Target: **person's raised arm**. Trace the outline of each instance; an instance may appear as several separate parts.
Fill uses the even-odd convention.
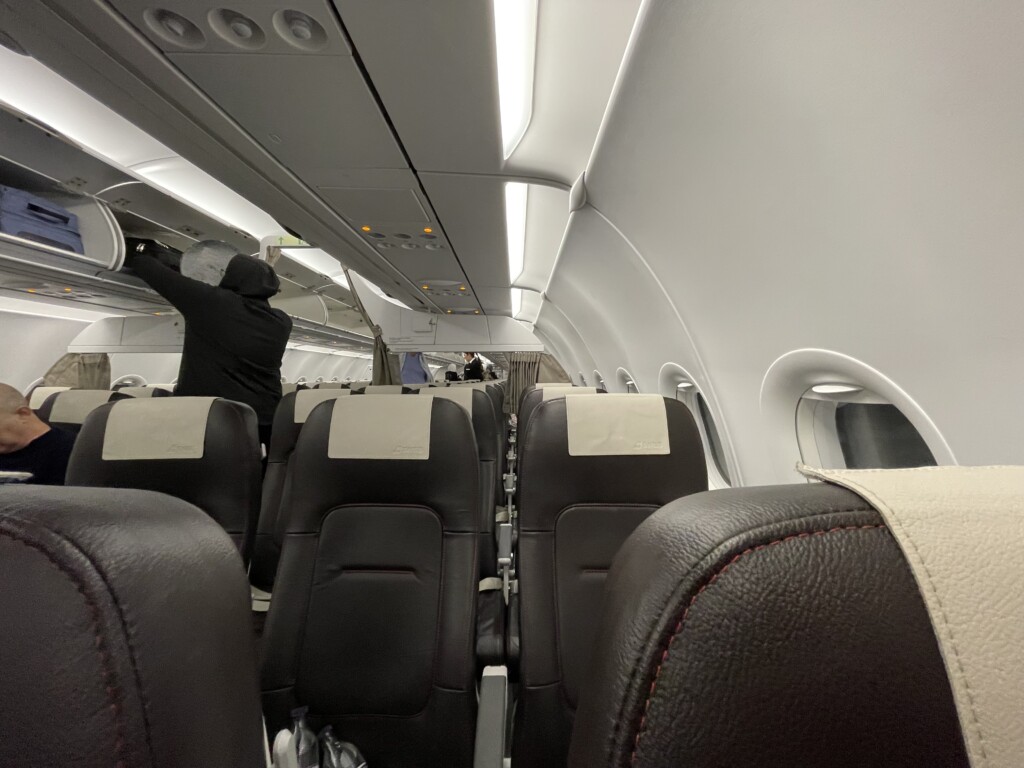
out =
[[[198,314],[203,310],[211,309],[211,303],[218,292],[218,288],[184,276],[163,263],[156,257],[146,254],[138,254],[133,257],[129,265],[132,270],[152,288],[176,308],[187,319],[190,314]]]

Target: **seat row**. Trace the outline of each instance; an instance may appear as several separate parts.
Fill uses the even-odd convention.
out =
[[[675,452],[693,442],[693,420],[672,401],[637,395],[557,395],[547,394],[517,436],[515,572],[520,662],[513,765],[638,766],[749,764],[798,764],[968,765],[941,654],[911,572],[879,513],[854,493],[824,484],[703,493],[654,509],[702,482],[703,457],[691,468]],[[288,520],[263,647],[263,706],[272,730],[295,704],[310,705],[314,726],[330,722],[377,766],[468,766],[481,748],[477,695],[473,642],[480,537],[478,465],[472,421],[463,407],[445,398],[335,398],[314,406],[300,431],[281,509]],[[252,765],[258,726],[243,572],[205,516],[176,501],[133,491],[27,488],[4,492],[0,521],[3,614],[20,663],[1,681],[5,723],[57,710],[89,750],[131,764],[137,749],[185,756],[181,764]],[[184,398],[166,403],[123,401],[104,405],[86,422],[71,470],[90,474],[81,452],[97,450],[108,464],[173,461],[184,484],[200,472],[216,472],[223,437],[247,418],[244,407]],[[54,658],[76,658],[68,679],[37,686]],[[173,405],[174,424],[157,433],[152,415]],[[1023,502],[1004,482],[993,498],[1002,507]],[[62,606],[53,624],[32,603]],[[608,585],[608,567],[626,537]],[[190,753],[195,740],[211,752]]]

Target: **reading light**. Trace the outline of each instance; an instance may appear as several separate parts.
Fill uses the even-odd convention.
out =
[[[811,387],[812,391],[818,394],[832,395],[839,394],[853,393],[863,391],[862,387],[854,385],[834,384],[822,384]]]
[[[480,310],[476,309],[478,310],[474,310],[474,315],[480,315]]]
[[[500,117],[504,158],[510,156],[522,138],[531,120],[536,40],[537,12],[537,0],[493,0]]]
[[[430,286],[426,284],[424,284],[420,286],[423,291],[429,290]]]
[[[366,232],[370,232],[372,227],[366,226],[365,225],[361,227],[361,231]]]
[[[433,232],[433,229],[430,227],[424,227],[423,230],[424,233],[429,234]]]
[[[458,290],[464,292],[468,289],[466,287],[465,285],[460,285]]]

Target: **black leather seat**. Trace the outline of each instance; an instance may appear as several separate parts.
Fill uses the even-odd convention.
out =
[[[273,586],[279,561],[284,532],[280,519],[280,510],[292,457],[303,424],[314,407],[325,400],[353,394],[350,390],[339,388],[300,390],[284,395],[276,410],[264,477],[259,517],[250,570],[250,582],[260,590],[271,591]]]
[[[564,766],[579,689],[588,672],[607,570],[622,543],[645,518],[673,499],[707,489],[706,465],[695,421],[684,404],[656,396],[603,394],[555,397],[537,405],[524,433],[520,435],[518,565],[519,593],[518,600],[521,692],[516,712],[513,762],[533,768]],[[647,450],[653,441],[644,435],[627,437],[627,428],[639,419],[623,410],[640,404],[650,408],[651,425],[661,430],[657,449],[669,452],[640,455],[571,455],[577,430],[570,429],[567,408],[587,405],[586,425],[601,439],[619,435],[623,445],[610,450]]]
[[[137,386],[120,386],[115,390],[120,394],[138,398],[146,398],[169,397],[174,394],[169,390],[161,387]]]
[[[454,400],[471,414],[479,461],[480,493],[480,538],[478,547],[479,577],[481,581],[497,577],[498,571],[495,532],[495,507],[496,487],[501,480],[498,474],[500,451],[498,429],[491,398],[483,389],[463,386],[458,388],[444,387],[419,390],[419,396]],[[480,665],[499,665],[505,662],[505,605],[501,590],[495,587],[481,589],[478,604],[477,655]]]
[[[47,397],[37,412],[38,417],[52,426],[65,431],[77,434],[89,413],[104,403],[124,399],[130,395],[106,390],[85,390],[71,389],[52,394]]]
[[[530,387],[524,391],[518,412],[517,429],[520,441],[525,433],[535,409],[544,401],[544,392],[546,388],[549,392],[548,397],[565,395],[567,390],[572,390],[571,396],[586,394],[605,393],[604,390],[593,387],[574,387],[570,384],[544,387]]]
[[[192,503],[218,522],[235,542],[247,564],[259,512],[262,465],[255,412],[247,405],[222,399],[173,397],[153,399],[128,398],[96,408],[86,419],[68,464],[67,485],[130,488],[160,491]]]
[[[877,512],[855,494],[833,486],[816,484],[720,491],[688,497],[661,509],[637,530],[620,552],[610,576],[592,673],[583,688],[569,760],[573,768],[754,766],[761,768],[790,766],[964,768],[968,765],[952,693],[925,605],[903,554]]]
[[[144,766],[148,768],[231,768],[264,764],[254,644],[249,623],[246,575],[227,535],[200,510],[175,498],[145,491],[11,486],[0,489],[0,656],[4,668],[0,680],[0,764],[8,768]]]
[[[263,704],[272,730],[287,722],[289,710],[297,704],[308,705],[314,726],[331,723],[342,738],[357,744],[372,767],[462,768],[471,765],[476,712],[474,641],[479,525],[478,459],[472,424],[462,406],[437,398],[364,396],[319,404],[307,420],[298,439],[284,505],[286,535],[263,641]]]

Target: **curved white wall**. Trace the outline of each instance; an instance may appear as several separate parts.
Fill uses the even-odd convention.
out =
[[[849,3],[838,0],[656,0],[645,3],[587,174],[588,206],[572,216],[548,296],[578,333],[610,386],[620,365],[632,373],[643,391],[656,391],[661,364],[676,361],[698,376],[746,484],[793,481],[760,408],[760,385],[773,361],[798,348],[822,348],[852,357],[892,380],[927,413],[961,464],[1024,463],[1020,382],[1024,381],[1024,265],[1020,247],[1024,239],[1024,99],[1024,18],[1017,0],[913,0],[901,3]],[[537,325],[550,339],[556,315],[545,306]]]

